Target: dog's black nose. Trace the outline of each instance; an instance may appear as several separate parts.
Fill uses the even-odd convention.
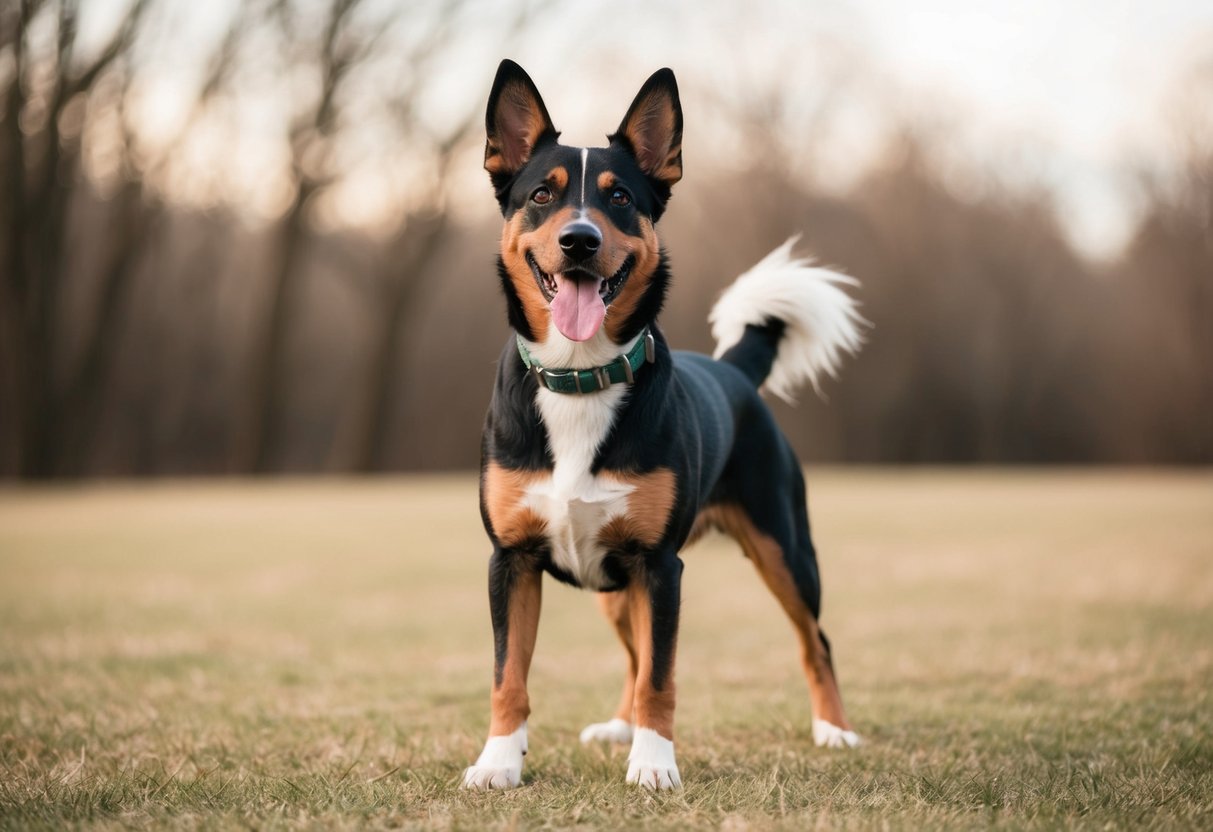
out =
[[[561,231],[559,237],[559,243],[564,253],[574,261],[579,262],[589,259],[598,251],[602,241],[602,235],[598,228],[590,222],[583,220],[577,220],[566,225]]]

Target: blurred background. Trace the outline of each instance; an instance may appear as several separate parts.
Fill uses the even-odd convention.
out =
[[[710,350],[706,314],[719,290],[762,255],[796,232],[806,253],[861,280],[863,312],[874,323],[866,348],[823,393],[777,413],[805,460],[895,463],[1213,463],[1213,5],[1195,0],[1030,2],[700,2],[436,0],[5,0],[0,3],[0,477],[18,478],[472,469],[497,358],[508,335],[493,265],[500,220],[482,164],[484,103],[499,59],[512,56],[533,75],[566,142],[602,145],[646,76],[664,64],[677,71],[685,110],[684,175],[660,229],[671,254],[675,282],[662,324],[675,346]]]

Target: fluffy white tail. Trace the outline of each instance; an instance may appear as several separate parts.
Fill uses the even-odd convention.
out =
[[[794,391],[808,380],[821,396],[819,382],[823,373],[835,378],[844,353],[855,354],[863,343],[862,327],[870,325],[859,313],[857,302],[840,287],[858,287],[858,281],[845,275],[813,266],[809,259],[795,257],[791,250],[800,237],[792,237],[743,274],[724,291],[709,315],[713,337],[718,341],[715,356],[719,358],[742,339],[747,325],[764,326],[774,320],[782,321],[785,328],[765,387],[785,401],[792,402]]]

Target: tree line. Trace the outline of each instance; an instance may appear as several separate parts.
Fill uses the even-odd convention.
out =
[[[486,207],[493,199],[477,165],[483,94],[444,90],[462,40],[478,27],[504,55],[547,5],[522,3],[487,22],[486,4],[460,0],[386,6],[355,0],[245,2],[206,44],[166,126],[147,129],[179,4],[139,0],[101,37],[80,22],[90,6],[75,0],[19,0],[0,13],[0,475],[30,479],[118,475],[356,472],[473,467],[496,358],[507,337],[493,266],[497,223],[459,202],[469,190]],[[735,275],[794,232],[817,259],[860,278],[869,343],[819,398],[775,409],[793,441],[810,460],[898,463],[1213,463],[1213,134],[1198,95],[1176,127],[1175,165],[1133,171],[1141,217],[1127,247],[1110,263],[1083,257],[1068,240],[1051,190],[992,182],[973,190],[954,187],[938,135],[910,124],[889,137],[876,165],[845,188],[826,188],[788,168],[776,140],[787,128],[736,101],[715,101],[750,132],[752,154],[739,160],[696,158],[662,222],[675,280],[662,324],[675,345],[710,350],[705,316],[716,295]],[[215,136],[240,135],[242,144],[214,153]],[[370,229],[333,221],[367,210]]]

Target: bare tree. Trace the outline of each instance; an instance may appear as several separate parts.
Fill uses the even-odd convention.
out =
[[[1142,165],[1137,177],[1143,216],[1116,272],[1126,294],[1120,324],[1134,336],[1131,349],[1119,349],[1108,357],[1119,364],[1125,387],[1136,391],[1133,428],[1147,456],[1164,462],[1213,462],[1213,431],[1208,428],[1213,407],[1213,53],[1193,69],[1172,118],[1175,152],[1170,166],[1154,161]]]
[[[417,45],[409,60],[410,77],[392,99],[391,110],[399,136],[425,159],[431,175],[417,184],[411,202],[416,206],[408,212],[388,241],[368,293],[373,332],[372,345],[334,449],[333,467],[364,472],[381,470],[385,463],[385,451],[393,423],[393,409],[407,383],[402,355],[402,337],[426,303],[436,260],[452,231],[453,220],[447,204],[453,164],[464,158],[459,152],[470,143],[478,146],[483,115],[479,98],[470,99],[449,125],[437,130],[429,126],[421,109],[420,96],[435,70],[435,61],[458,34],[456,24],[462,2],[453,2],[430,22],[431,29],[414,41]],[[552,3],[544,0],[519,4],[500,31],[504,47],[521,34]]]
[[[555,0],[424,0],[402,5],[356,0],[249,0],[201,41],[191,28],[191,62],[163,62],[179,41],[185,6],[165,0],[131,0],[105,33],[79,27],[81,0],[9,0],[0,15],[0,473],[42,478],[92,473],[263,472],[283,469],[369,471],[400,465],[469,465],[503,325],[493,306],[490,224],[463,220],[455,187],[477,173],[483,91],[497,59],[554,18],[535,21]],[[790,233],[804,230],[804,249],[863,280],[864,312],[877,326],[825,406],[809,397],[779,417],[809,458],[879,461],[1210,461],[1207,415],[1213,407],[1213,195],[1207,120],[1181,121],[1178,166],[1153,165],[1141,182],[1142,225],[1118,264],[1095,264],[1073,251],[1047,186],[987,159],[959,159],[947,127],[910,113],[858,181],[820,176],[856,100],[895,99],[846,55],[817,73],[813,49],[787,52],[776,80],[756,64],[679,75],[704,153],[662,223],[677,274],[662,324],[678,345],[709,348],[704,316],[717,289]],[[448,325],[461,327],[457,346],[442,340],[443,374],[427,376],[424,338],[449,339]],[[147,103],[158,82],[176,121],[159,123]],[[426,422],[423,449],[409,420]],[[468,309],[466,291],[489,304]]]
[[[359,14],[368,6],[360,0],[330,0],[321,32],[309,38],[305,24],[313,9],[281,0],[273,7],[273,18],[284,42],[285,78],[293,68],[306,67],[318,76],[317,94],[294,114],[289,133],[295,193],[280,223],[270,292],[254,337],[246,395],[246,410],[238,442],[236,468],[264,474],[279,465],[279,445],[289,394],[288,341],[291,324],[298,316],[302,281],[315,236],[307,215],[312,202],[346,174],[337,160],[342,146],[363,126],[349,116],[350,78],[388,51],[409,70],[400,88],[384,105],[395,117],[398,141],[408,142],[413,153],[435,163],[440,174],[417,186],[425,192],[413,195],[413,203],[429,201],[429,207],[406,215],[384,249],[382,263],[369,280],[375,344],[366,381],[358,393],[353,444],[359,448],[340,467],[370,468],[379,440],[374,438],[395,371],[393,355],[402,319],[413,298],[411,276],[426,265],[445,229],[447,218],[441,198],[447,176],[440,172],[469,130],[466,118],[443,135],[428,134],[419,112],[418,94],[425,90],[433,61],[457,34],[452,23],[466,0],[442,0],[425,8],[395,9],[386,18]],[[401,28],[423,28],[421,36],[399,37]]]
[[[275,467],[287,393],[285,358],[290,324],[297,315],[301,277],[310,239],[305,211],[314,195],[331,181],[332,173],[313,160],[327,158],[337,137],[339,98],[348,72],[368,56],[376,39],[357,38],[350,28],[362,0],[329,0],[321,33],[314,40],[307,37],[304,22],[312,10],[281,0],[272,6],[272,19],[280,29],[285,59],[284,78],[300,65],[318,74],[318,93],[294,115],[289,131],[295,192],[280,224],[269,295],[254,337],[242,427],[237,437],[235,469],[265,474]]]
[[[65,267],[70,216],[77,195],[88,187],[81,168],[82,127],[64,131],[90,108],[117,108],[129,71],[127,60],[150,0],[136,0],[104,44],[90,55],[80,54],[78,31],[79,5],[77,0],[22,1],[8,6],[3,18],[0,51],[9,55],[13,72],[3,83],[4,117],[0,151],[5,158],[6,204],[2,247],[6,263],[4,289],[11,365],[9,401],[19,402],[15,421],[20,475],[35,478],[70,473],[78,443],[65,440],[95,416],[96,399],[118,330],[118,311],[131,278],[140,232],[138,188],[120,190],[109,247],[103,254],[96,308],[74,355],[63,355],[61,296],[69,275]]]

